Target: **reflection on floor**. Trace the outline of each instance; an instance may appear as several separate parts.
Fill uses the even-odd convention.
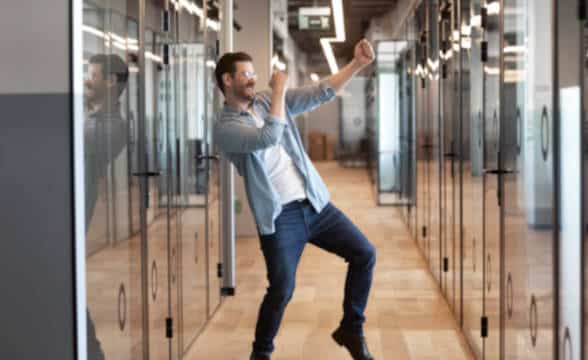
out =
[[[333,203],[346,213],[378,248],[378,255],[373,290],[367,312],[366,335],[372,352],[376,359],[450,359],[454,360],[471,358],[444,299],[426,269],[426,265],[394,207],[376,207],[372,186],[364,169],[343,169],[332,163],[317,163],[317,168],[330,188]],[[276,341],[276,349],[273,359],[279,360],[310,359],[333,360],[350,359],[347,353],[330,339],[330,333],[338,324],[341,314],[341,305],[346,266],[342,260],[310,245],[306,248],[298,270],[296,291],[286,313],[282,327]],[[227,299],[215,317],[187,354],[186,360],[244,360],[249,354],[259,304],[267,285],[263,260],[256,238],[241,238],[237,243],[238,271],[237,297]]]

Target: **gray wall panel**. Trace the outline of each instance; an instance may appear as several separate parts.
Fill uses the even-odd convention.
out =
[[[61,0],[42,1],[34,0],[1,0],[0,5],[0,52],[2,56],[2,71],[0,71],[0,94],[38,94],[49,93],[62,94],[69,91],[69,37],[69,1]]]
[[[0,251],[0,282],[2,286],[2,295],[0,299],[0,359],[74,359],[73,251],[72,214],[71,132],[70,95],[47,94],[43,95],[0,95],[0,108],[3,112],[0,127],[0,223],[1,230]]]

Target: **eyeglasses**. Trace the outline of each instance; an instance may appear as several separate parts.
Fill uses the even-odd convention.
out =
[[[250,79],[257,80],[258,75],[254,72],[250,71],[243,71],[238,74],[242,74],[247,80],[252,80]]]

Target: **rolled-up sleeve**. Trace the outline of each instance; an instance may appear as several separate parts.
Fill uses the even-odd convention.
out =
[[[220,119],[215,122],[213,135],[216,143],[221,151],[225,153],[247,153],[266,148],[275,145],[280,141],[287,123],[273,116],[269,115],[265,119],[265,125],[260,128],[253,125],[244,124],[237,118],[228,118]]]
[[[306,86],[288,90],[286,94],[286,105],[290,113],[294,116],[313,110],[317,107],[335,98],[336,92],[330,85],[327,80],[324,80],[317,85]]]

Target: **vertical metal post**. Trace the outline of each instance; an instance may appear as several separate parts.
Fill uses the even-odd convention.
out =
[[[148,291],[149,287],[148,276],[148,259],[147,224],[147,198],[143,195],[147,194],[150,179],[146,176],[139,176],[140,200],[140,224],[141,282],[142,316],[143,338],[143,359],[149,359],[149,298]],[[139,65],[138,80],[138,119],[137,123],[138,133],[138,153],[139,171],[145,174],[148,170],[146,149],[145,124],[145,98],[144,94],[145,84],[145,76],[144,72],[145,64],[144,46],[145,40],[145,0],[139,0],[139,46],[138,61]]]
[[[235,290],[235,232],[234,209],[234,170],[232,165],[227,159],[223,157],[220,164],[221,186],[221,211],[222,217],[221,221],[222,229],[223,253],[222,262],[223,266],[222,293],[226,295],[233,295]],[[233,10],[234,0],[221,0],[221,31],[220,54],[233,51]]]

